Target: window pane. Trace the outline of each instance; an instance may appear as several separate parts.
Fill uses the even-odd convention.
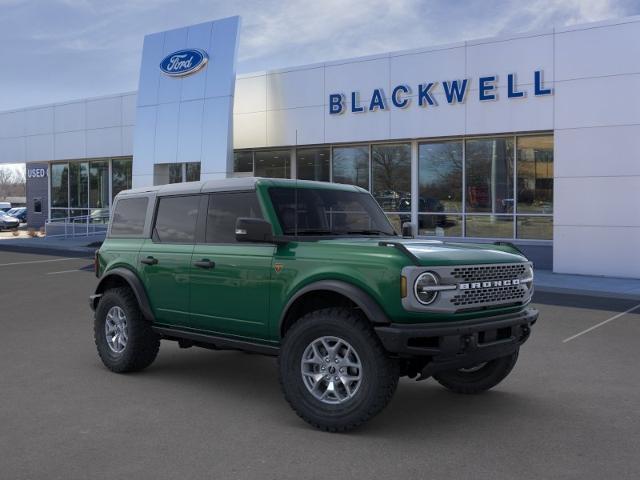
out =
[[[182,166],[181,162],[176,164],[169,164],[169,184],[180,183],[183,181],[182,174]]]
[[[355,147],[337,147],[333,149],[332,170],[333,178],[333,182],[356,185],[369,190],[369,146],[357,146]]]
[[[532,239],[551,240],[553,237],[553,217],[549,216],[517,216],[517,238],[526,239]]]
[[[108,208],[109,204],[109,188],[108,165],[107,161],[89,162],[89,198],[90,202],[89,206],[93,208]]]
[[[70,185],[69,189],[70,195],[70,206],[85,208],[88,206],[88,192],[89,188],[88,181],[88,163],[84,162],[73,162],[69,164],[69,179]]]
[[[253,172],[253,152],[249,151],[235,151],[234,154],[234,172]]]
[[[200,162],[191,162],[186,164],[186,182],[200,181],[201,166]]]
[[[289,150],[275,150],[271,151],[255,151],[255,164],[254,173],[256,177],[285,178],[290,178],[290,162],[291,162]]]
[[[117,160],[112,160],[112,193],[114,198],[121,191],[132,188],[132,159],[119,159]]]
[[[329,148],[310,148],[306,149],[298,149],[296,153],[297,169],[297,178],[304,180],[329,181],[330,173],[330,157]]]
[[[468,212],[513,213],[513,137],[504,138],[494,138],[467,140],[466,145],[466,203]]]
[[[410,188],[411,170],[411,148],[409,144],[400,144],[396,145],[372,145],[372,157],[373,195],[385,211],[410,211]]]
[[[463,150],[461,141],[448,141],[450,142],[419,144],[419,212],[462,212],[462,164]]]
[[[236,243],[235,228],[237,217],[263,218],[262,212],[259,205],[255,192],[240,192],[236,193],[218,193],[210,195],[206,229],[206,243]]]
[[[458,237],[462,236],[462,216],[456,215],[427,215],[421,214],[419,217],[419,235],[428,236],[435,236]]]
[[[200,199],[199,195],[168,197],[160,198],[158,208],[156,221],[153,236],[154,241],[170,243],[194,243],[197,218]]]
[[[537,213],[553,213],[553,136],[548,136],[517,137],[517,181],[518,203],[517,208],[518,212]]]
[[[509,215],[485,215],[483,216],[471,215],[466,217],[466,237],[473,237],[496,238],[513,238],[513,216]]]
[[[51,164],[51,207],[68,207],[68,164]]]
[[[143,197],[137,198],[128,198],[122,199],[117,202],[113,216],[111,230],[110,234],[115,236],[120,235],[142,235],[144,226],[148,203],[148,198]]]
[[[56,209],[52,208],[51,211],[50,217],[53,219],[57,219],[64,218],[68,217],[68,211],[65,209]]]

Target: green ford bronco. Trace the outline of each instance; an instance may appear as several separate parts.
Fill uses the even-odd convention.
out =
[[[370,419],[388,404],[402,375],[421,380],[431,377],[449,390],[470,395],[493,388],[510,373],[539,313],[528,306],[533,292],[533,265],[511,244],[466,244],[414,239],[398,235],[373,197],[360,187],[318,182],[248,178],[236,178],[169,185],[124,191],[117,195],[106,240],[96,254],[95,267],[99,283],[89,302],[95,312],[94,337],[101,360],[113,372],[141,371],[156,359],[161,340],[177,341],[181,348],[196,346],[214,349],[236,349],[278,356],[279,378],[285,397],[297,414],[314,427],[329,431],[346,431]]]

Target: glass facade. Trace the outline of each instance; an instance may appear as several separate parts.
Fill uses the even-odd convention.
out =
[[[404,222],[417,223],[419,236],[484,238],[495,239],[551,240],[553,235],[553,134],[532,134],[528,135],[504,135],[395,143],[378,143],[234,151],[234,175],[315,180],[357,185],[371,192],[399,233]],[[132,158],[121,158],[52,163],[50,167],[50,218],[86,215],[100,217],[108,214],[113,199],[118,192],[132,187]],[[154,165],[154,181],[156,185],[199,180],[201,176],[200,162]],[[412,173],[412,164],[418,168]]]
[[[77,162],[52,163],[50,167],[51,208],[50,219],[82,216],[91,216],[93,222],[103,222],[108,217],[113,197],[121,190],[131,188],[132,164],[132,159],[129,157],[113,159],[100,159]]]
[[[506,135],[438,140],[414,141],[417,151],[417,190],[412,190],[412,142],[327,146],[266,150],[239,150],[234,153],[234,174],[318,180],[357,185],[370,190],[399,233],[404,222],[417,222],[419,236],[466,237],[503,239],[551,240],[553,235],[553,134],[532,135]],[[295,155],[297,168],[293,172],[284,165]],[[418,207],[412,208],[412,198],[417,198]],[[278,164],[271,164],[277,157],[284,159]]]

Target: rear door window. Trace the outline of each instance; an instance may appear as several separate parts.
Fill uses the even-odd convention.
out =
[[[110,234],[112,236],[141,236],[143,233],[148,203],[148,197],[138,197],[134,198],[127,198],[118,200],[113,216]]]
[[[184,244],[195,243],[196,228],[200,199],[201,195],[190,195],[186,196],[164,197],[159,198],[155,223],[153,230],[152,237],[154,242],[167,243],[179,243]]]

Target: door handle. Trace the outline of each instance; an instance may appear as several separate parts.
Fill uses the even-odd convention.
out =
[[[215,267],[215,262],[213,262],[207,259],[202,259],[204,260],[194,262],[194,266],[205,269],[211,269]]]
[[[158,259],[155,258],[151,256],[148,256],[148,257],[141,259],[140,262],[147,265],[153,265],[158,264]]]

